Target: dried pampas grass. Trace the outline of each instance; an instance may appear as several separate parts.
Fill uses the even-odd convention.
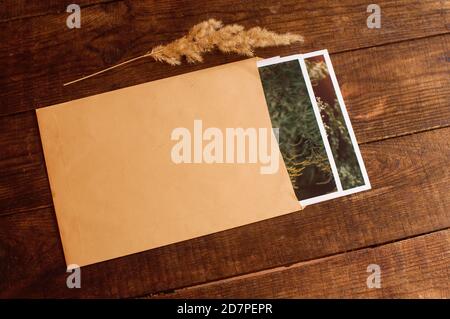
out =
[[[286,45],[304,40],[301,36],[293,34],[279,34],[257,27],[245,30],[243,26],[235,24],[223,26],[221,21],[210,19],[194,26],[187,35],[168,44],[155,47],[148,55],[156,60],[168,63],[172,65],[177,65],[181,64],[183,56],[190,63],[203,62],[202,55],[215,49],[225,53],[235,53],[247,56],[254,56],[254,48],[260,48],[274,46]]]
[[[275,33],[259,27],[254,27],[245,31],[243,26],[235,24],[223,26],[222,22],[214,19],[210,19],[194,26],[189,30],[188,34],[176,40],[165,45],[160,45],[155,47],[143,55],[134,58],[82,78],[64,84],[64,86],[89,78],[107,71],[143,58],[152,58],[157,61],[167,63],[171,65],[177,65],[181,64],[184,58],[188,63],[197,63],[203,61],[203,54],[216,50],[225,53],[234,53],[247,56],[254,56],[254,49],[275,46],[288,45],[297,42],[303,42],[303,37],[299,35],[290,33],[282,34]]]

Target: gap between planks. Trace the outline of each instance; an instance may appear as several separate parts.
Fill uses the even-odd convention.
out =
[[[379,248],[393,244],[407,241],[429,235],[450,230],[449,226],[444,228],[438,229],[428,232],[417,234],[412,236],[408,236],[398,240],[389,241],[364,247],[342,251],[338,253],[332,254],[317,258],[305,260],[303,261],[276,267],[263,269],[258,271],[252,272],[210,281],[195,285],[182,287],[174,289],[136,296],[130,298],[146,299],[162,297],[170,297],[171,294],[180,293],[191,290],[202,288],[206,288],[211,286],[234,282],[239,280],[255,278],[260,276],[287,270],[315,264],[331,260],[337,257],[346,255],[346,254],[354,252],[360,252]]]

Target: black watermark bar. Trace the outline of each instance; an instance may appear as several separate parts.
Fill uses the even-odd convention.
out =
[[[241,299],[211,300],[207,299],[185,300],[106,300],[0,300],[0,306],[5,312],[7,308],[17,314],[24,310],[36,314],[40,312],[47,313],[49,309],[56,314],[60,311],[62,315],[68,314],[72,317],[78,317],[83,318],[87,315],[109,315],[133,317],[158,318],[286,318],[307,318],[311,315],[343,315],[348,316],[355,315],[359,317],[376,316],[382,318],[394,310],[401,311],[403,315],[409,312],[417,315],[426,314],[433,310],[437,311],[439,307],[448,307],[448,300],[365,300],[348,300],[278,299],[274,300],[270,299]]]

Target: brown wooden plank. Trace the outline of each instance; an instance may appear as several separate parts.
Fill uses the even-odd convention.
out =
[[[449,32],[446,22],[449,14],[449,3],[441,0],[387,0],[376,2],[382,7],[382,29],[367,29],[367,0],[324,1],[293,0],[278,2],[267,0],[241,1],[215,0],[206,3],[199,1],[148,0],[144,1],[120,1],[91,6],[83,10],[83,28],[70,31],[65,25],[66,13],[55,13],[23,20],[14,20],[3,23],[0,29],[0,60],[2,64],[0,71],[0,114],[7,114],[36,108],[144,82],[236,60],[243,58],[232,55],[210,54],[204,64],[174,67],[150,61],[139,61],[128,67],[112,71],[105,75],[67,87],[61,84],[145,52],[155,45],[170,41],[182,35],[194,24],[211,17],[221,19],[226,23],[236,22],[248,27],[258,25],[280,32],[298,32],[306,36],[306,44],[261,50],[257,54],[265,57],[290,54],[325,48],[337,52]],[[408,52],[408,56],[413,55],[413,50]],[[371,59],[363,62],[370,63]]]
[[[280,268],[256,274],[244,276],[184,289],[168,294],[153,296],[153,298],[326,298],[450,298],[450,229],[437,232],[374,248],[363,249],[323,259],[297,264],[287,268]],[[376,264],[380,266],[381,274],[381,288],[367,288],[367,278],[371,273],[366,272],[369,264]]]
[[[390,136],[401,135],[437,127],[450,125],[450,64],[444,62],[450,36],[439,36],[430,38],[398,43],[385,46],[332,55],[337,74],[350,115],[358,141],[362,143]],[[34,112],[30,111],[0,118],[0,200],[0,215],[40,207],[50,206],[52,202],[40,142],[39,134]],[[411,56],[408,60],[405,56]]]
[[[110,0],[79,0],[75,1],[71,0],[54,0],[38,1],[16,0],[4,0],[1,2],[0,19],[0,23],[2,23],[14,19],[24,19],[42,15],[57,13],[65,13],[68,5],[74,3],[78,4],[82,9],[87,6],[112,1]]]
[[[364,50],[335,55],[331,57],[346,104],[359,141],[366,142],[432,128],[450,125],[450,64],[448,60],[448,53],[450,49],[450,35],[445,35],[425,39],[394,44],[371,48]]]
[[[144,252],[82,268],[82,289],[70,290],[65,287],[65,266],[53,210],[49,208],[25,213],[0,216],[0,272],[3,278],[0,282],[0,297],[20,296],[47,297],[76,296],[129,297],[184,287],[331,255],[338,253],[389,242],[450,227],[450,173],[447,168],[450,155],[450,127],[366,144],[361,147],[372,184],[373,190],[307,207],[303,211]]]
[[[5,117],[0,117],[0,171],[5,172],[7,168],[15,165],[26,164],[32,164],[37,162],[35,155],[42,153],[38,127],[34,110]]]
[[[34,111],[20,113],[6,117],[0,117],[0,215],[19,212],[26,210],[52,206],[52,201],[39,134],[36,118]]]

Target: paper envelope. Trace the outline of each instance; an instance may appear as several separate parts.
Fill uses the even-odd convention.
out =
[[[272,128],[255,59],[241,61],[122,89],[36,110],[57,219],[67,264],[87,265],[197,237],[296,211],[301,209],[295,194],[278,148],[279,168],[275,174],[261,174],[259,163],[174,163],[171,154],[175,142],[170,138],[174,129],[181,127],[193,130],[194,120],[202,120],[203,127],[213,127],[223,130],[227,128]]]

